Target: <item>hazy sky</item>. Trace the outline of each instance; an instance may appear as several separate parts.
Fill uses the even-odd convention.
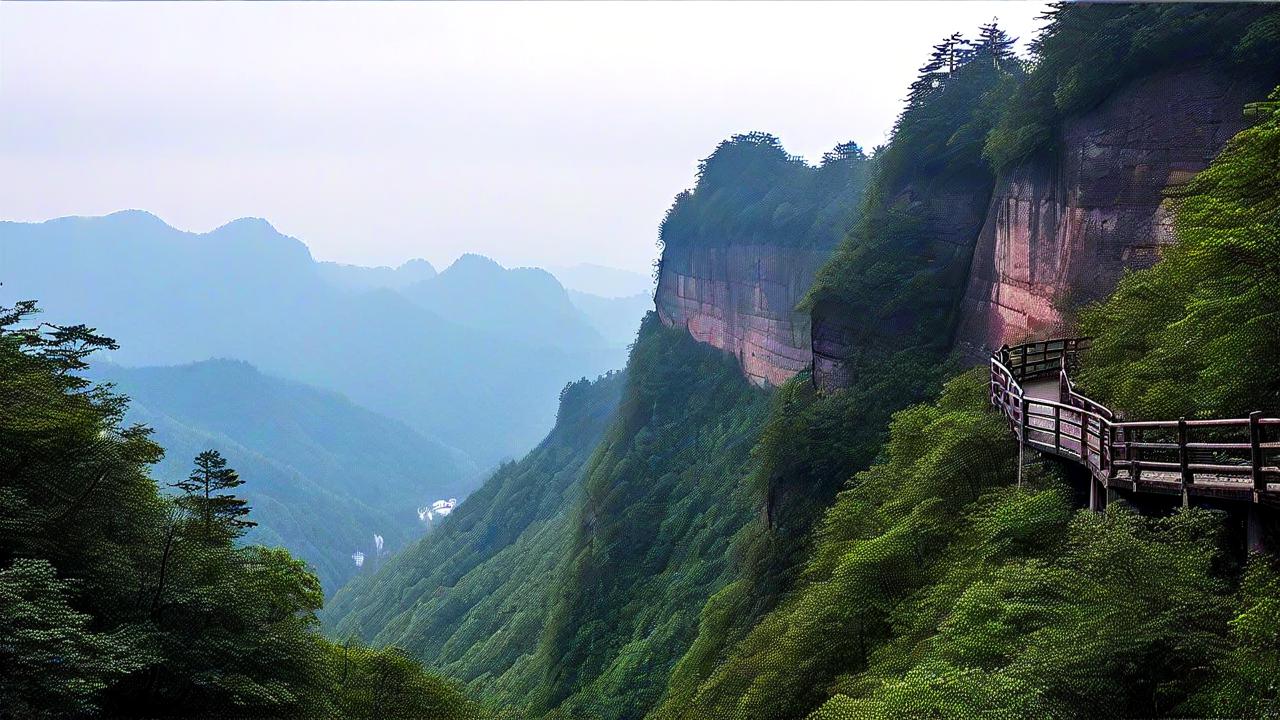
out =
[[[676,192],[692,184],[697,162],[730,134],[760,129],[777,134],[789,151],[815,160],[836,143],[853,139],[868,148],[883,143],[912,78],[934,42],[955,30],[970,32],[995,17],[1026,43],[1044,6],[1009,2],[721,3],[14,3],[0,4],[0,219],[33,220],[134,208],[150,210],[177,227],[203,232],[239,216],[260,216],[307,243],[317,258],[386,265],[421,256],[442,267],[465,250],[485,253],[509,265],[592,262],[647,271],[660,218]]]

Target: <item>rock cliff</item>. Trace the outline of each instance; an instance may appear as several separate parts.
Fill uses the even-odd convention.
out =
[[[810,286],[817,271],[830,254],[830,250],[755,244],[668,248],[663,255],[655,299],[656,309],[664,325],[686,328],[693,338],[736,355],[746,376],[757,385],[777,385],[811,366],[812,357],[808,314],[794,310]]]
[[[896,211],[910,214],[920,222],[918,245],[909,253],[925,263],[915,283],[928,285],[945,297],[958,297],[965,284],[977,232],[982,225],[991,189],[989,180],[958,176],[935,180],[922,186],[909,184],[895,192],[891,203]],[[850,386],[853,380],[850,359],[858,348],[889,347],[899,344],[903,336],[924,324],[922,314],[943,313],[948,327],[955,313],[954,303],[946,303],[947,307],[924,306],[910,300],[914,296],[909,293],[897,298],[882,297],[873,318],[848,306],[836,292],[819,291],[811,312],[813,371],[814,382],[819,389],[827,392]],[[886,244],[886,253],[893,253],[903,249]]]
[[[1157,260],[1161,246],[1172,241],[1172,220],[1167,193],[1207,166],[1230,137],[1245,127],[1242,105],[1265,96],[1265,85],[1230,78],[1210,69],[1193,68],[1161,73],[1127,85],[1095,109],[1062,124],[1053,156],[1021,164],[998,182],[976,245],[957,332],[957,348],[968,357],[980,357],[999,345],[1062,331],[1075,307],[1110,294],[1125,269],[1147,267]]]
[[[1060,124],[1052,151],[1016,166],[992,186],[987,178],[956,176],[894,191],[888,203],[922,221],[921,249],[911,252],[927,264],[922,281],[952,298],[946,305],[926,308],[888,301],[874,321],[844,304],[838,293],[816,297],[810,314],[794,310],[831,251],[759,244],[683,246],[665,251],[655,301],[660,318],[669,326],[686,328],[694,338],[737,355],[747,377],[757,384],[778,384],[811,366],[818,387],[831,391],[851,384],[848,360],[857,351],[923,326],[920,313],[945,313],[950,340],[962,356],[979,360],[999,345],[1069,330],[1074,309],[1110,294],[1125,270],[1150,266],[1173,237],[1170,193],[1208,165],[1231,137],[1247,125],[1242,106],[1266,96],[1269,83],[1233,77],[1213,68],[1193,67],[1161,72],[1127,84],[1094,109]]]

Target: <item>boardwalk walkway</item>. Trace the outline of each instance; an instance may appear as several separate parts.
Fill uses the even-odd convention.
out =
[[[1004,414],[1014,435],[1026,447],[1063,458],[1087,468],[1091,477],[1090,505],[1098,510],[1119,492],[1181,496],[1183,505],[1209,500],[1248,504],[1250,511],[1250,546],[1260,545],[1262,536],[1254,537],[1257,506],[1280,507],[1280,470],[1274,456],[1280,455],[1280,418],[1263,418],[1258,411],[1243,419],[1124,421],[1106,407],[1078,393],[1069,376],[1078,365],[1079,353],[1088,347],[1088,338],[1064,338],[1003,348],[991,357],[990,396],[992,404]]]

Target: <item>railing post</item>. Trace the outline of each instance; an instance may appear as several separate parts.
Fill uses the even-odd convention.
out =
[[[1055,450],[1061,450],[1061,408],[1056,406],[1052,406],[1054,418],[1054,444]]]
[[[1066,355],[1061,356],[1059,379],[1059,389],[1058,402],[1066,404],[1072,404],[1069,402],[1070,392],[1070,383],[1068,377],[1066,359]]]
[[[1116,440],[1116,436],[1115,427],[1108,421],[1105,426],[1104,440],[1106,444],[1105,451],[1103,457],[1104,467],[1108,481],[1115,478],[1116,474],[1114,459],[1114,447]]]
[[[1027,437],[1028,419],[1028,403],[1024,394],[1020,401],[1018,464],[1017,481],[1017,487],[1021,490],[1023,479],[1024,452]]]
[[[1178,421],[1177,432],[1178,458],[1181,480],[1183,507],[1189,506],[1189,488],[1193,483],[1193,476],[1189,468],[1189,455],[1187,447],[1187,426],[1185,417],[1180,417]]]
[[[1130,478],[1136,490],[1136,485],[1140,478],[1141,468],[1139,464],[1139,454],[1140,448],[1133,447],[1134,437],[1138,432],[1127,427],[1123,430],[1125,441],[1125,447],[1126,457],[1130,466]]]
[[[1251,477],[1254,493],[1253,502],[1259,502],[1258,493],[1266,492],[1267,484],[1262,470],[1263,460],[1261,446],[1261,428],[1260,423],[1261,411],[1254,411],[1249,414],[1249,430]]]

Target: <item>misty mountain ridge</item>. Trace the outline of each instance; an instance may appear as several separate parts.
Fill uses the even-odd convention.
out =
[[[286,547],[313,566],[327,591],[332,591],[357,572],[349,555],[357,549],[376,559],[372,534],[384,535],[386,552],[402,547],[425,531],[414,510],[438,498],[463,497],[480,479],[480,469],[462,452],[421,435],[403,423],[362,408],[337,393],[265,374],[245,361],[216,359],[178,366],[129,368],[98,363],[90,370],[91,379],[114,383],[117,391],[132,398],[125,421],[144,424],[155,430],[153,438],[167,451],[152,473],[163,485],[186,478],[196,454],[207,449],[219,450],[245,479],[244,491],[258,526],[250,531],[247,541]]]
[[[567,289],[606,298],[621,298],[644,294],[652,294],[654,280],[649,274],[592,263],[579,263],[571,266],[551,266],[547,268]]]
[[[380,288],[399,290],[413,283],[435,277],[437,272],[434,266],[425,259],[413,258],[396,267],[380,266],[372,267],[326,261],[317,262],[317,272],[326,280],[334,285],[353,292],[364,291]]]
[[[461,324],[518,338],[533,345],[549,343],[559,346],[604,347],[610,344],[593,323],[572,301],[568,292],[552,274],[539,268],[526,267],[506,268],[488,257],[471,253],[463,255],[436,277],[425,279],[403,288],[403,294],[423,307],[439,314],[448,313],[452,320]]]
[[[463,282],[472,275],[467,262],[435,289],[414,291],[416,299],[385,287],[352,293],[325,279],[306,246],[260,219],[238,219],[205,234],[176,230],[148,212],[126,211],[102,217],[67,217],[39,223],[0,222],[0,306],[24,299],[38,299],[48,323],[85,323],[118,340],[120,348],[108,358],[119,365],[173,365],[220,357],[243,359],[272,374],[341,392],[357,404],[408,423],[413,429],[466,451],[482,466],[521,454],[540,440],[553,424],[558,392],[567,382],[622,366],[624,349],[606,345],[583,315],[567,311],[568,298],[533,301],[505,284],[491,297],[489,286]],[[490,274],[541,297],[554,288],[545,273]],[[556,326],[539,315],[557,307]]]

